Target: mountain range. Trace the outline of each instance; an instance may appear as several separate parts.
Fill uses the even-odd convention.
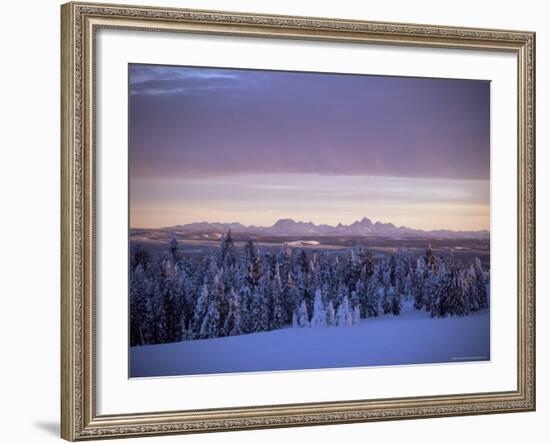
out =
[[[403,237],[474,238],[489,238],[490,234],[488,230],[470,231],[435,230],[428,231],[410,228],[403,226],[398,227],[391,223],[374,222],[365,217],[348,225],[340,223],[335,226],[324,224],[317,224],[310,222],[295,221],[289,218],[277,220],[272,226],[246,226],[240,223],[218,223],[200,222],[161,228],[165,231],[169,230],[184,234],[199,234],[217,233],[222,234],[230,230],[234,233],[279,236],[306,236],[310,237],[343,236]]]

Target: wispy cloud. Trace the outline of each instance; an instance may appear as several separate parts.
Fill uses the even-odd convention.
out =
[[[489,177],[489,83],[467,80],[422,79],[244,70],[132,65],[130,69],[131,92],[130,123],[131,175],[143,177],[176,177],[230,175],[258,173],[303,173],[333,175],[364,175],[485,179]]]
[[[244,87],[244,80],[239,76],[238,71],[192,68],[161,66],[152,65],[132,64],[130,67],[130,94],[134,96],[139,95],[171,95],[194,94],[222,89],[229,90],[240,87]]]

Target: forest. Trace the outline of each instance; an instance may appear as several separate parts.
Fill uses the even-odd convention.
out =
[[[465,263],[456,259],[453,254],[436,255],[428,242],[423,256],[414,255],[403,249],[376,260],[372,253],[360,245],[343,251],[309,251],[282,246],[278,252],[262,251],[250,240],[238,248],[229,230],[221,239],[218,251],[206,255],[198,261],[185,256],[174,237],[162,253],[150,253],[139,243],[132,243],[130,255],[130,345],[136,346],[240,335],[291,327],[343,327],[356,325],[363,319],[380,316],[399,316],[404,300],[411,300],[415,309],[429,312],[432,317],[464,316],[489,307],[489,273],[477,258]]]

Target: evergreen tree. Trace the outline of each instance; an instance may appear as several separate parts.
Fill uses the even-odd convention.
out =
[[[348,298],[349,297],[345,296],[340,304],[338,308],[337,315],[337,326],[351,326],[353,323],[353,318],[351,309]]]
[[[336,298],[336,305],[341,305],[345,297],[347,299],[349,294],[348,289],[341,281],[338,286]]]
[[[148,282],[142,265],[140,262],[131,273],[130,282],[130,342],[131,346],[140,345],[144,345],[148,343],[148,332],[146,328],[149,321],[149,316],[147,300],[150,294],[148,292]]]
[[[408,297],[410,295],[407,291],[407,279],[409,275],[409,269],[408,256],[404,251],[400,249],[397,256],[396,261],[396,266],[395,270],[396,278],[396,289],[397,293],[404,297]]]
[[[327,314],[327,325],[330,326],[336,326],[336,317],[334,307],[332,301],[329,301],[328,304],[326,312]]]
[[[201,327],[209,305],[209,295],[208,290],[206,284],[203,284],[200,290],[200,293],[195,307],[192,324],[192,333],[195,338],[200,338],[201,332]]]
[[[489,300],[487,286],[488,278],[486,273],[484,272],[479,258],[475,258],[474,262],[470,265],[469,272],[469,276],[471,280],[473,304],[473,310],[477,310],[486,309],[489,305]]]
[[[394,289],[390,287],[390,292],[393,292],[393,296],[391,302],[391,311],[393,315],[400,315],[402,305],[401,302],[401,294]]]
[[[386,287],[396,287],[396,276],[397,260],[395,256],[396,255],[391,255],[389,259],[386,264],[385,277],[385,283]]]
[[[169,244],[168,250],[169,252],[169,256],[172,262],[172,263],[176,264],[178,263],[180,259],[180,255],[179,246],[177,240],[175,236],[173,236]]]
[[[367,317],[369,308],[368,289],[364,279],[360,278],[357,282],[355,286],[355,290],[354,292],[357,298],[357,303],[360,308],[361,317]],[[353,305],[353,299],[352,302]]]
[[[258,283],[261,276],[261,262],[258,250],[252,241],[253,240],[248,240],[244,247],[244,260],[246,264],[247,274],[247,283],[251,289],[252,288],[255,287]]]
[[[353,310],[352,317],[352,322],[355,326],[356,325],[360,323],[360,310],[359,305],[356,305]]]
[[[269,330],[270,323],[269,306],[266,294],[259,288],[263,287],[261,286],[253,290],[252,294],[252,298],[250,310],[250,314],[252,322],[251,332],[260,332]]]
[[[322,251],[319,255],[318,260],[317,271],[315,275],[314,284],[315,288],[323,288],[323,296],[327,295],[335,290],[335,270],[331,259],[327,251]],[[328,300],[322,300],[325,302]]]
[[[287,318],[291,318],[293,313],[297,311],[301,302],[301,296],[300,291],[298,287],[295,283],[291,271],[288,274],[286,283],[284,287],[283,294],[283,301],[285,313]]]
[[[307,275],[309,271],[309,263],[306,252],[302,249],[298,254],[296,260],[297,271],[301,272],[303,275]]]
[[[298,315],[294,312],[292,315],[292,326],[293,328],[297,328],[300,327],[299,324],[297,316]]]
[[[436,258],[429,243],[424,255],[414,261],[407,251],[403,250],[375,264],[371,255],[358,245],[345,254],[313,253],[308,256],[303,249],[294,255],[287,245],[275,254],[265,250],[261,255],[252,241],[247,241],[242,251],[237,251],[230,231],[222,237],[219,251],[199,261],[184,257],[174,237],[163,252],[151,255],[139,243],[132,246],[130,257],[130,342],[132,346],[205,338],[210,338],[279,329],[291,323],[294,327],[346,325],[357,324],[361,317],[377,316],[381,312],[394,315],[401,315],[402,298],[414,297],[414,308],[429,311],[433,317],[462,316],[489,307],[489,274],[477,258],[466,266],[453,256]]]
[[[421,259],[417,259],[415,271],[411,274],[412,278],[411,286],[414,298],[414,309],[421,310],[424,306],[427,310],[431,309],[425,305],[425,282],[428,276],[428,268],[425,263],[425,261]]]
[[[299,326],[299,327],[303,328],[305,327],[309,327],[309,324],[308,313],[305,301],[302,301],[300,305],[299,311],[297,315],[297,322]]]
[[[149,309],[149,335],[150,339],[148,343],[152,344],[165,343],[169,341],[167,336],[166,319],[164,308],[162,289],[160,283],[154,283],[151,296],[148,302]]]
[[[424,262],[426,266],[431,272],[435,272],[437,269],[437,262],[430,243],[428,243],[425,253],[424,260]]]
[[[393,305],[393,287],[389,286],[391,287],[386,287],[382,288],[383,294],[381,304],[382,309],[384,314],[388,314],[392,313]],[[389,290],[391,289],[392,291]]]
[[[150,258],[150,254],[144,249],[141,243],[136,243],[131,246],[130,261],[130,271],[135,270],[140,264],[144,272],[147,269]]]
[[[377,267],[368,281],[367,292],[367,298],[365,308],[365,317],[374,317],[379,315],[380,296],[381,290],[383,290],[383,282],[382,278],[383,272],[381,267]]]
[[[233,269],[236,263],[236,251],[233,239],[231,234],[231,230],[227,230],[229,231],[221,238],[220,245],[220,266],[226,269],[226,270]]]
[[[280,272],[278,263],[276,263],[275,268],[275,275],[272,282],[271,293],[272,316],[271,323],[271,329],[279,329],[283,327],[287,322],[287,317],[285,308],[284,303],[284,297],[282,284],[280,276]]]
[[[231,289],[229,297],[229,308],[227,316],[225,319],[223,330],[223,335],[229,336],[238,335],[242,334],[243,332],[241,321],[241,311],[240,294]]]
[[[313,314],[311,321],[311,327],[323,327],[327,326],[327,314],[324,307],[322,299],[321,290],[317,289],[315,292],[315,297],[314,301]]]
[[[355,307],[360,305],[360,300],[357,290],[356,292],[357,282],[354,286],[354,288],[351,292],[350,299],[351,306],[353,310]]]
[[[219,313],[215,299],[211,298],[209,302],[207,310],[200,328],[199,338],[203,339],[208,338],[214,338],[219,336],[219,327],[220,317]]]
[[[368,285],[368,281],[375,271],[375,267],[373,259],[373,256],[371,252],[367,252],[365,255],[364,262],[364,277]]]
[[[342,281],[349,291],[353,290],[358,279],[360,275],[360,269],[358,261],[356,257],[354,249],[350,249],[348,257],[343,270],[343,276]]]
[[[161,293],[164,328],[163,334],[165,341],[170,342],[179,341],[181,338],[181,328],[183,309],[183,298],[179,284],[179,273],[178,266],[169,258],[162,261],[162,269],[158,287]]]
[[[471,289],[458,263],[452,257],[450,265],[442,266],[440,264],[439,279],[438,296],[432,306],[432,316],[444,317],[456,315],[461,316],[470,314],[470,309],[468,301],[468,293]]]

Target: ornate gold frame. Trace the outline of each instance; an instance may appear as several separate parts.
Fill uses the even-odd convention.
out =
[[[535,407],[535,34],[531,32],[478,29],[296,17],[99,4],[69,3],[61,7],[62,143],[61,211],[62,263],[61,334],[61,436],[70,441],[103,438],[296,426],[523,411],[533,411]],[[102,416],[97,416],[95,408],[95,264],[94,79],[94,34],[99,28],[216,34],[244,36],[452,48],[466,48],[516,53],[518,62],[518,378],[516,391],[424,397],[282,405]]]

